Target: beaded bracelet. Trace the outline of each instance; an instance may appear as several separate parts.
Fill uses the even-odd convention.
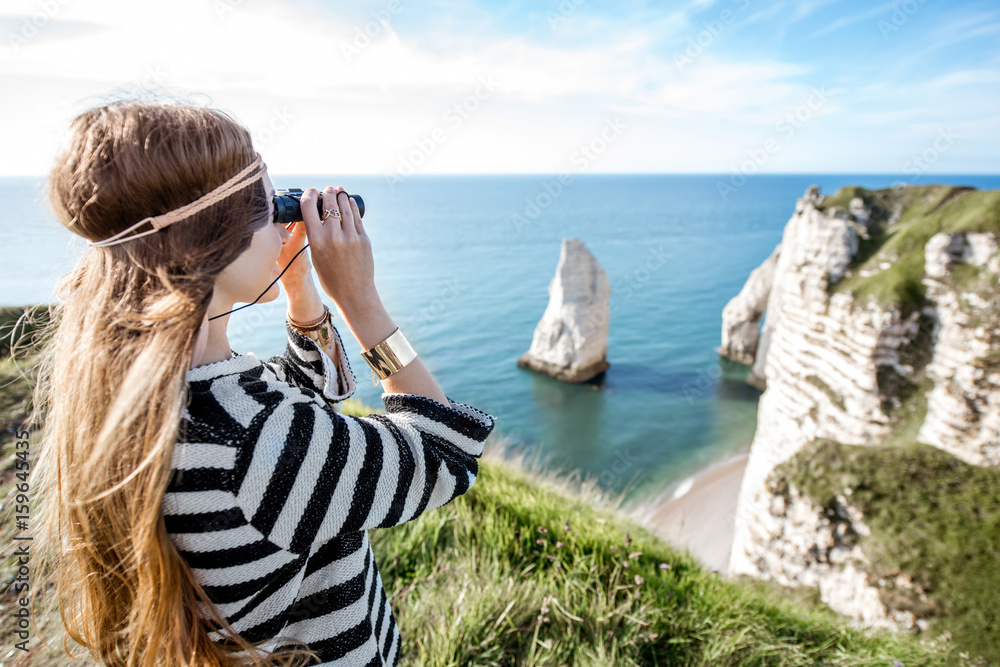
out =
[[[288,314],[287,318],[292,327],[302,332],[313,331],[317,330],[323,326],[328,318],[333,318],[329,309],[324,303],[324,312],[319,318],[305,323],[299,323],[294,320]]]

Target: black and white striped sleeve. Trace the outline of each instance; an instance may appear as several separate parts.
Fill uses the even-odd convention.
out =
[[[333,325],[333,330],[338,343],[336,361],[332,360],[319,346],[316,342],[292,328],[286,320],[287,345],[283,354],[272,357],[264,363],[280,381],[296,386],[313,390],[331,404],[337,403],[351,396],[356,388],[355,377],[350,366],[339,331]]]
[[[363,417],[345,416],[309,396],[310,392],[294,392],[255,418],[256,440],[237,457],[232,489],[248,521],[277,545],[296,553],[306,553],[311,546],[347,533],[402,524],[465,493],[475,482],[484,442],[494,427],[494,418],[470,406],[452,401],[447,405],[416,394],[386,393],[382,395],[387,414]]]

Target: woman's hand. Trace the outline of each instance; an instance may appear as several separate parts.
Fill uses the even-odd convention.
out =
[[[314,263],[322,290],[334,300],[347,325],[363,350],[368,350],[387,338],[398,328],[385,309],[374,285],[374,264],[371,244],[363,226],[358,206],[342,188],[327,187],[323,194],[323,211],[336,207],[340,212],[340,217],[329,216],[322,223],[315,205],[319,192],[312,188],[305,190],[301,199],[301,206]],[[383,391],[390,393],[416,394],[430,398],[448,407],[449,400],[419,357],[418,357],[382,382]]]
[[[284,271],[280,280],[287,294],[291,294],[298,290],[311,276],[312,266],[308,253],[304,252],[296,258],[296,254],[306,245],[307,239],[305,224],[300,221],[292,224],[289,230],[291,235],[288,241],[283,246],[278,259],[278,272]]]
[[[381,302],[374,284],[374,262],[370,240],[365,231],[357,204],[351,199],[343,188],[326,187],[323,194],[323,210],[327,211],[335,207],[340,211],[340,217],[329,216],[322,223],[315,204],[319,194],[315,188],[304,190],[301,201],[305,230],[322,291],[332,298],[343,315],[363,311]]]

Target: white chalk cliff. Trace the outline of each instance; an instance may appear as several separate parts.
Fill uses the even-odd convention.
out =
[[[931,237],[925,248],[925,285],[933,303],[937,324],[937,343],[927,371],[936,384],[928,396],[927,416],[917,436],[918,441],[938,447],[971,464],[1000,466],[1000,373],[992,371],[986,361],[1000,354],[1000,292],[996,289],[1000,263],[996,237],[990,233],[942,234]],[[957,264],[975,267],[992,283],[993,289],[958,292],[951,277]]]
[[[761,265],[754,269],[738,295],[727,304],[723,311],[723,321],[722,340],[718,353],[745,365],[753,364],[758,348],[760,333],[760,324],[766,310],[768,299],[772,291],[775,270],[780,252],[780,244]]]
[[[530,348],[517,362],[519,366],[547,374],[557,379],[573,383],[585,382],[605,371],[610,365],[607,361],[610,308],[610,283],[605,272],[596,259],[578,238],[563,239],[556,272],[548,288],[549,302],[534,332]]]
[[[1000,321],[997,291],[967,294],[957,293],[952,273],[960,262],[1000,275],[996,238],[989,234],[937,234],[926,245],[927,303],[909,312],[900,304],[882,305],[872,296],[862,301],[849,291],[828,289],[851,272],[851,262],[859,248],[859,239],[867,238],[871,212],[860,198],[845,208],[823,210],[821,196],[814,185],[799,201],[778,245],[723,312],[721,354],[752,366],[749,382],[765,389],[759,400],[757,427],[740,489],[728,572],[775,580],[784,585],[818,586],[823,601],[860,625],[905,628],[922,626],[910,612],[887,609],[879,599],[880,583],[866,572],[867,560],[857,543],[869,530],[848,498],[839,497],[835,518],[771,473],[813,440],[827,439],[845,444],[878,446],[893,434],[894,410],[900,403],[892,387],[913,377],[912,350],[923,342],[933,351],[925,374],[934,380],[926,417],[917,439],[979,465],[1000,465],[1000,379],[995,361],[1000,353]],[[869,275],[892,267],[891,258],[867,269]],[[931,340],[917,340],[926,335],[928,317],[935,323]],[[908,582],[895,581],[896,588],[908,588]],[[764,324],[758,339],[757,328],[764,313]],[[887,223],[898,221],[899,209]]]

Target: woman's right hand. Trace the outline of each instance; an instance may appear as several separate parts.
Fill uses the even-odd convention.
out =
[[[368,350],[386,339],[398,328],[382,303],[374,284],[374,264],[370,240],[363,227],[358,206],[342,188],[327,187],[323,194],[324,211],[329,210],[335,200],[341,214],[339,218],[330,216],[321,224],[316,205],[318,190],[311,188],[304,191],[300,201],[307,236],[312,252],[312,262],[323,291],[334,300],[343,318],[363,350]],[[419,357],[381,382],[384,393],[416,394],[430,398],[446,406],[451,405],[448,398]]]
[[[329,216],[322,223],[315,204],[320,192],[314,188],[305,189],[301,198],[301,208],[311,252],[312,263],[322,289],[336,304],[341,313],[357,312],[371,306],[380,301],[374,282],[374,262],[370,240],[363,226],[359,208],[342,187],[328,186],[323,193],[323,208],[326,212],[335,206],[340,212],[340,217]]]

